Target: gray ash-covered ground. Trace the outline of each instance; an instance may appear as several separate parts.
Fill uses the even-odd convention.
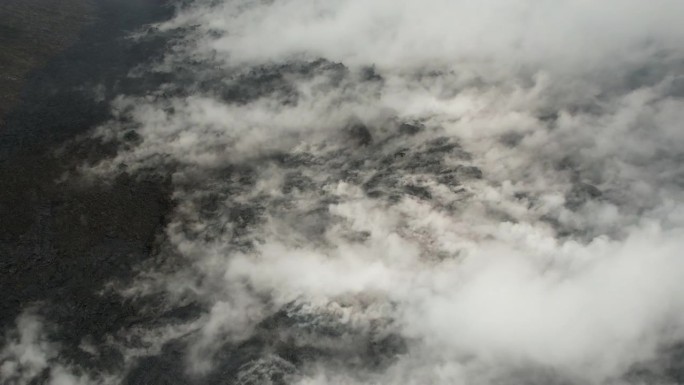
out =
[[[79,42],[28,78],[21,104],[6,118],[0,150],[1,307],[0,380],[10,384],[626,384],[679,384],[684,372],[683,246],[682,81],[684,35],[673,16],[682,6],[665,0],[661,10],[631,1],[619,18],[602,5],[564,4],[559,9],[494,1],[482,5],[501,29],[484,28],[492,22],[464,2],[311,1],[182,1],[173,8],[163,2],[110,0],[99,2],[100,20],[83,33]],[[591,50],[573,50],[600,29],[595,20],[611,21],[611,30]],[[556,19],[558,15],[587,27],[580,32]],[[562,39],[565,51],[549,48]]]

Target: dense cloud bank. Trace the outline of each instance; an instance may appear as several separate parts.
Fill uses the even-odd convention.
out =
[[[175,18],[131,37],[143,41],[168,32],[177,37],[163,58],[131,73],[132,78],[167,74],[172,81],[140,98],[122,94],[112,105],[114,119],[94,131],[97,138],[121,144],[117,156],[84,168],[78,177],[100,183],[124,172],[135,175],[172,174],[176,207],[155,259],[140,266],[133,282],[113,282],[107,287],[133,301],[163,298],[147,310],[154,315],[196,309],[171,321],[142,323],[120,331],[107,342],[126,357],[120,377],[129,383],[155,381],[155,367],[173,366],[179,382],[254,384],[452,384],[604,384],[679,383],[683,375],[681,342],[684,337],[684,211],[682,205],[684,177],[684,3],[674,0],[541,1],[238,0],[185,2]],[[19,325],[20,338],[2,354],[13,357],[39,334],[28,314]],[[45,359],[38,355],[25,361],[29,372]],[[12,362],[0,375],[17,376]]]

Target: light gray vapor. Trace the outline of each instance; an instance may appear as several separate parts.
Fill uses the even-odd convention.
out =
[[[203,310],[199,316],[182,324],[137,326],[129,331],[146,349],[120,344],[129,360],[158,353],[164,343],[182,340],[184,371],[200,383],[218,371],[235,384],[610,384],[677,383],[671,351],[681,352],[684,333],[684,5],[681,0],[274,0],[199,0],[179,6],[176,17],[134,37],[139,40],[170,32],[178,36],[161,59],[131,75],[174,74],[175,80],[141,98],[122,94],[111,107],[115,118],[95,131],[100,139],[127,143],[114,157],[82,171],[91,178],[109,179],[124,170],[132,174],[169,173],[172,177],[176,207],[159,250],[161,263],[143,265],[132,284],[112,283],[111,289],[133,298],[163,293],[169,308],[197,302]],[[139,140],[125,141],[132,130]]]

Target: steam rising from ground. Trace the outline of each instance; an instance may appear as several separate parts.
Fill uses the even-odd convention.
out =
[[[16,329],[4,336],[7,342],[0,353],[0,379],[7,384],[20,384],[33,383],[41,380],[54,385],[85,385],[93,382],[88,376],[80,373],[59,360],[59,346],[49,341],[48,332],[45,327],[44,320],[37,314],[36,309],[29,309],[17,318]],[[108,383],[107,380],[113,380],[103,378],[101,383]]]
[[[658,364],[663,351],[684,339],[684,211],[682,207],[684,120],[684,4],[680,1],[468,1],[247,0],[241,1],[197,1],[179,9],[178,17],[146,33],[174,32],[181,36],[160,62],[131,76],[146,76],[153,72],[174,73],[177,79],[144,98],[120,97],[113,107],[117,119],[98,129],[98,137],[125,143],[117,156],[86,171],[98,179],[120,173],[171,172],[178,205],[156,262],[142,267],[133,285],[111,284],[131,299],[164,292],[168,309],[198,302],[205,310],[195,320],[175,325],[141,327],[128,331],[149,344],[146,352],[118,342],[131,358],[155,354],[166,341],[182,341],[186,371],[200,382],[217,371],[234,383],[377,384],[641,383],[637,368]]]

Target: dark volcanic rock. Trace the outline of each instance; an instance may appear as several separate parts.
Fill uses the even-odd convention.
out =
[[[399,131],[401,134],[408,135],[414,135],[423,130],[425,128],[420,124],[419,124],[402,123],[399,127]]]
[[[356,145],[361,146],[367,146],[371,144],[373,140],[371,133],[367,126],[361,123],[353,123],[347,130],[348,134],[350,138]]]
[[[76,42],[41,68],[27,75],[16,107],[7,114],[0,135],[0,161],[8,159],[9,155],[23,151],[35,152],[40,147],[46,148],[85,132],[110,118],[109,102],[119,94],[140,95],[168,80],[147,76],[141,79],[128,77],[133,68],[160,56],[169,39],[164,34],[156,38],[133,42],[127,34],[147,23],[158,21],[171,16],[173,10],[161,0],[103,0],[95,2],[93,21],[82,32]]]
[[[55,183],[61,169],[57,159],[45,155],[21,159],[10,166],[6,164],[0,165],[0,178],[6,182],[0,193],[0,216],[11,219],[0,222],[0,247],[2,251],[0,287],[5,296],[1,304],[0,319],[3,325],[9,325],[24,306],[38,300],[54,303],[56,308],[74,306],[78,311],[56,311],[65,317],[65,331],[99,336],[120,326],[121,322],[106,317],[122,317],[131,312],[121,308],[116,299],[101,297],[95,293],[110,279],[130,279],[133,267],[149,256],[155,246],[155,238],[165,225],[167,215],[172,207],[169,181],[162,179],[137,180],[123,174],[110,185],[92,186],[78,186]]]
[[[7,115],[0,136],[0,231],[0,324],[5,332],[12,327],[16,317],[27,308],[40,307],[40,313],[52,326],[48,338],[60,345],[60,359],[103,372],[118,370],[124,362],[121,353],[103,344],[107,337],[140,320],[144,303],[125,299],[104,289],[109,282],[132,280],[139,264],[154,255],[155,247],[174,205],[171,199],[170,179],[166,177],[122,175],[108,184],[90,184],[71,177],[64,183],[64,175],[72,175],[77,166],[92,163],[116,153],[116,145],[103,145],[95,140],[73,140],[109,118],[109,101],[119,93],[135,94],[145,92],[156,79],[142,81],[130,79],[127,75],[133,67],[151,59],[167,43],[162,40],[133,43],[127,35],[145,23],[158,21],[171,15],[171,9],[158,0],[104,0],[96,2],[96,18],[76,43],[42,68],[28,75],[18,107]],[[99,355],[89,355],[78,347],[83,339],[88,339],[98,349]],[[102,88],[102,95],[95,95],[93,89]],[[136,142],[138,138],[128,135],[127,141]]]
[[[161,354],[143,358],[136,365],[127,375],[123,381],[123,385],[145,385],[149,384],[172,385],[176,384],[181,385],[197,383],[185,373],[185,353],[184,344],[180,342],[175,341],[165,345],[162,350]]]
[[[414,185],[409,185],[405,186],[405,191],[409,194],[422,199],[428,200],[432,198],[432,195],[428,189],[422,186]]]

